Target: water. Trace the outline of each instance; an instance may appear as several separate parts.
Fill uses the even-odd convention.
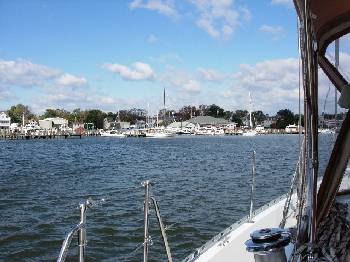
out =
[[[167,225],[175,223],[167,232],[174,260],[179,261],[220,231],[247,214],[249,209],[249,184],[252,147],[257,153],[256,205],[258,207],[288,191],[291,179],[298,156],[298,135],[273,135],[252,137],[180,137],[165,139],[140,139],[91,138],[62,140],[0,141],[0,261],[53,261],[57,258],[64,236],[79,220],[78,204],[90,197],[97,199],[106,198],[106,203],[102,206],[88,210],[88,240],[87,255],[88,261],[141,261],[142,249],[130,254],[143,240],[143,213],[142,209],[144,189],[139,186],[141,181],[148,179],[155,183],[152,192],[159,202],[161,213]],[[154,211],[151,215],[150,232],[154,242],[150,249],[150,261],[164,261],[166,257],[160,241],[160,233],[157,227]],[[323,170],[331,148],[332,136],[320,136],[321,171]],[[76,261],[77,242],[74,238],[68,261]]]

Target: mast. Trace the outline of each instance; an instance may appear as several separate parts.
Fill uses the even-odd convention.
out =
[[[252,119],[252,103],[251,94],[249,91],[249,126],[251,130],[253,128]]]
[[[338,71],[339,65],[339,38],[335,40],[335,66]],[[335,129],[337,130],[338,125],[337,116],[337,89],[335,86]]]

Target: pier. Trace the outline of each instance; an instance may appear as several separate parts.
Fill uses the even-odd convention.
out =
[[[5,134],[7,135],[2,135],[1,134],[0,139],[11,140],[22,140],[41,139],[62,139],[77,138],[81,139],[83,135],[79,134],[64,134],[46,135],[33,135],[15,134]]]

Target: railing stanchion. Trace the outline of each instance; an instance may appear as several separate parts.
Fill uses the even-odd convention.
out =
[[[257,152],[253,151],[252,160],[252,178],[251,189],[250,206],[249,218],[248,222],[253,223],[254,223],[253,218],[253,213],[255,198],[255,184],[256,166],[256,153]]]
[[[149,211],[150,195],[150,191],[149,193],[150,187],[150,183],[148,180],[142,183],[142,184],[145,188],[145,193],[144,212],[144,252],[143,261],[146,262],[148,261],[149,241],[149,234],[148,230],[149,224]]]
[[[86,203],[82,203],[84,204],[80,204],[80,212],[81,218],[80,223],[82,226],[79,230],[79,262],[84,262],[85,260],[85,256],[86,238],[86,211],[87,207]]]

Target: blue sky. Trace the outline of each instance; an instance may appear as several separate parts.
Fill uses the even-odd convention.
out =
[[[230,110],[248,107],[248,91],[252,92],[255,109],[261,109],[271,114],[284,107],[296,110],[298,97],[296,15],[290,0],[235,1],[231,0],[149,0],[111,1],[73,0],[47,1],[0,0],[0,109],[6,109],[11,105],[18,103],[29,105],[33,111],[40,113],[47,108],[98,108],[109,111],[133,107],[147,108],[148,103],[153,113],[162,106],[162,88],[167,89],[167,108],[177,109],[186,104],[196,105],[216,103]]]

